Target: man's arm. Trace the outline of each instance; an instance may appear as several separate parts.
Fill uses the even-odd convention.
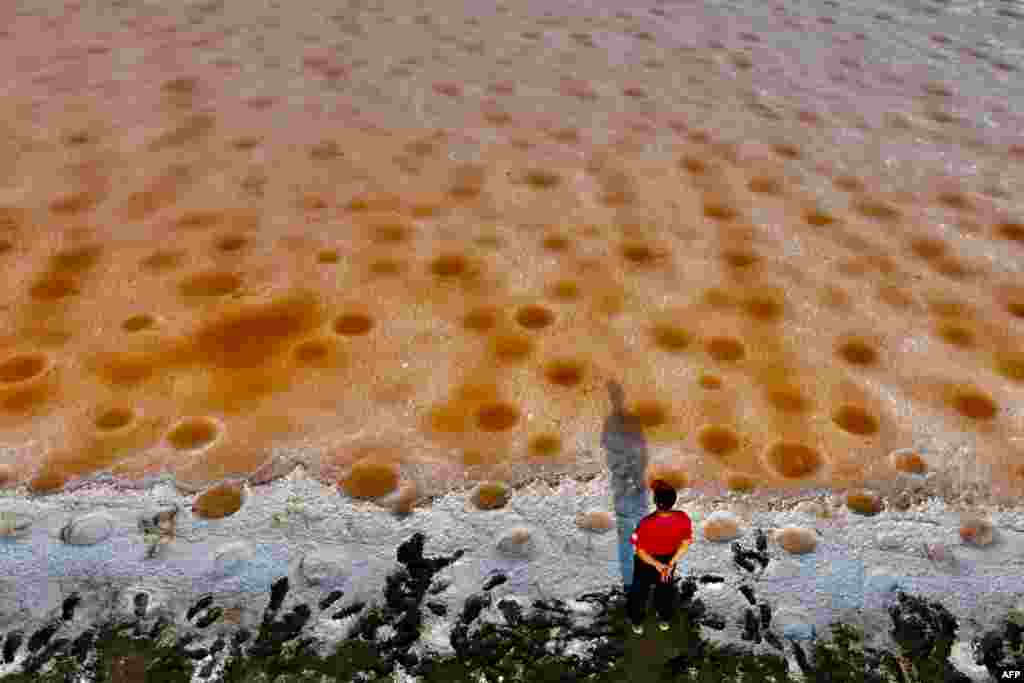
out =
[[[670,561],[670,565],[675,565],[682,556],[687,552],[689,547],[691,543],[691,540],[683,540]]]
[[[689,518],[685,513],[680,513],[680,518],[686,520],[685,529],[685,534],[689,538],[684,538],[680,543],[672,558],[669,563],[668,567],[674,567],[682,556],[685,555],[692,542],[693,537],[692,532],[692,523]]]
[[[661,563],[645,551],[641,549],[637,549],[637,554],[643,561],[656,568],[660,569]]]

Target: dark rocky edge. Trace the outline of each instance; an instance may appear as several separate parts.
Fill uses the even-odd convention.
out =
[[[422,682],[601,681],[814,681],[880,683],[968,682],[972,679],[952,666],[949,658],[959,622],[941,604],[899,592],[889,610],[896,653],[863,646],[863,634],[849,626],[834,622],[830,636],[802,643],[787,638],[772,625],[772,606],[759,602],[749,585],[739,588],[748,605],[740,615],[712,614],[697,596],[699,584],[722,583],[722,577],[708,575],[675,579],[680,609],[670,632],[651,629],[641,638],[630,633],[622,589],[583,595],[578,600],[595,606],[590,625],[581,625],[563,600],[536,600],[528,613],[514,600],[500,600],[495,606],[506,623],[484,623],[480,614],[493,604],[490,591],[506,579],[495,575],[454,614],[450,640],[454,655],[418,657],[411,647],[419,641],[424,608],[443,616],[446,606],[429,598],[445,586],[432,584],[435,573],[463,556],[424,558],[424,534],[417,533],[397,549],[397,561],[403,566],[387,577],[383,600],[378,606],[356,603],[337,608],[345,592],[332,590],[314,605],[297,604],[282,612],[290,586],[287,577],[274,582],[259,630],[222,631],[213,641],[203,633],[224,616],[213,595],[200,598],[184,615],[191,627],[182,634],[167,616],[148,614],[145,594],[135,596],[133,617],[101,624],[74,634],[69,624],[82,597],[74,593],[65,600],[59,618],[29,634],[14,630],[0,636],[0,656],[5,664],[13,663],[23,647],[27,653],[20,671],[0,679],[8,683],[134,683],[142,681],[185,683],[196,677],[212,682],[390,681],[399,667]],[[995,681],[1010,680],[1005,673],[1024,670],[1021,618],[1010,614],[1001,628],[973,641],[975,659]],[[322,642],[307,634],[311,623],[357,616],[350,632],[329,655],[323,655]],[[727,619],[742,626],[745,644],[716,642],[705,635],[725,628]],[[771,561],[764,550],[736,548],[737,566]],[[589,655],[567,654],[568,643],[578,643],[573,652],[588,651]],[[800,676],[789,667],[795,660]]]

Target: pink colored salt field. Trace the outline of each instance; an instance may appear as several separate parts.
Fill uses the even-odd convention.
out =
[[[587,23],[572,13],[544,18],[510,6],[474,11],[452,2],[402,18],[371,5],[347,19],[324,3],[296,16],[249,15],[228,4],[101,13],[88,2],[51,13],[9,8],[0,54],[9,95],[4,101],[7,144],[18,156],[2,178],[0,257],[6,278],[0,317],[0,471],[4,485],[48,493],[104,473],[131,487],[168,474],[182,490],[195,492],[227,479],[264,483],[299,463],[360,498],[405,489],[415,500],[479,479],[515,483],[539,476],[594,473],[605,465],[597,438],[608,408],[606,381],[620,380],[661,474],[698,488],[766,491],[875,486],[938,470],[1004,498],[1024,491],[1024,416],[1021,412],[1024,218],[1011,190],[1020,184],[1020,122],[997,95],[976,96],[940,77],[935,63],[893,71],[869,62],[871,39],[848,18],[797,17],[781,5],[738,23],[685,4],[646,13],[589,7]],[[922,38],[931,50],[964,50],[974,26],[965,24],[962,37]],[[842,46],[833,61],[815,61],[813,49],[832,34]],[[799,61],[774,30],[808,36]],[[992,84],[1013,71],[986,63],[975,65]],[[910,463],[891,454],[921,444]]]

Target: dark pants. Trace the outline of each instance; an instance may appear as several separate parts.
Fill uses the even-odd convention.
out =
[[[634,625],[642,624],[644,620],[651,586],[654,585],[654,593],[655,609],[660,620],[666,622],[671,621],[675,610],[675,590],[672,582],[665,582],[661,580],[658,570],[635,555],[634,559],[633,580],[628,596],[628,612],[631,620]],[[673,557],[669,555],[652,555],[661,563],[667,564]]]

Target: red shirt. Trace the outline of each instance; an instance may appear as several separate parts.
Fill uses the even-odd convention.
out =
[[[652,555],[669,555],[674,554],[682,542],[692,540],[692,523],[688,515],[682,511],[670,511],[666,514],[659,512],[653,513],[641,520],[631,537],[630,541],[637,549],[641,549]]]

